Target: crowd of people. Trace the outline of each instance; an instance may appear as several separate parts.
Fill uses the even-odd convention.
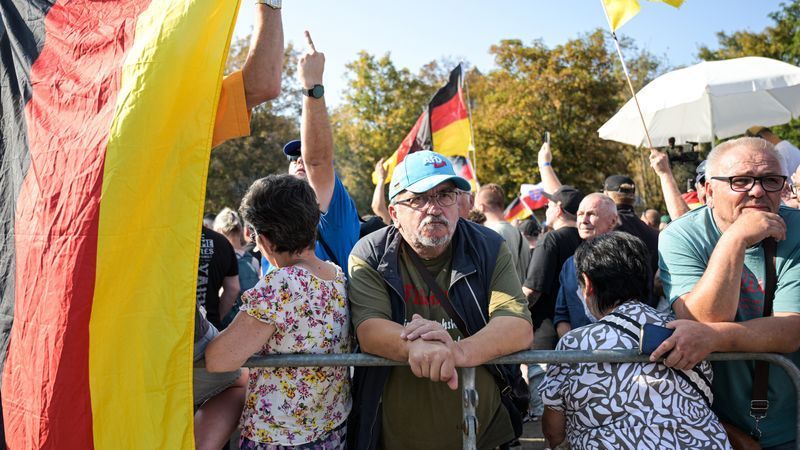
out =
[[[669,221],[653,209],[635,214],[636,182],[625,174],[610,174],[599,192],[585,194],[559,181],[549,143],[538,152],[538,163],[548,204],[543,227],[534,217],[516,225],[503,220],[506,192],[497,184],[485,184],[473,193],[470,183],[456,174],[449,159],[428,149],[411,153],[388,176],[379,160],[372,219],[363,221],[334,168],[334,148],[323,88],[324,58],[306,32],[308,50],[299,60],[297,73],[303,88],[301,136],[283,146],[289,173],[268,175],[251,185],[236,211],[227,207],[203,223],[199,260],[195,336],[195,439],[197,448],[220,449],[238,427],[240,449],[460,449],[464,430],[458,368],[476,367],[478,449],[510,448],[521,435],[524,421],[539,421],[551,448],[753,448],[782,449],[795,447],[796,394],[786,373],[752,361],[705,362],[711,352],[779,352],[800,364],[800,239],[796,189],[800,151],[761,126],[746,131],[748,136],[721,143],[709,153],[695,180],[697,203],[688,204],[671,173],[666,153],[651,149],[651,165],[660,179]],[[214,143],[248,134],[248,109],[279,94],[283,47],[280,2],[259,3],[255,38],[243,70],[226,77],[218,111]],[[569,350],[638,349],[645,325],[673,330],[644,363],[610,363],[503,365],[487,363],[501,356],[528,349]],[[364,352],[408,364],[395,366],[242,368],[250,356],[280,353],[343,353]]]

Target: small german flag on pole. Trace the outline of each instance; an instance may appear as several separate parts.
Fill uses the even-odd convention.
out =
[[[0,205],[0,348],[3,352],[2,402],[7,445],[15,449],[84,449],[101,448],[170,449],[193,448],[192,373],[193,320],[201,222],[208,162],[225,59],[239,1],[198,0],[38,1],[0,1]]]
[[[386,183],[390,181],[394,167],[410,153],[424,149],[429,149],[450,157],[460,156],[467,157],[472,141],[467,108],[462,91],[463,85],[463,74],[462,67],[460,63],[449,75],[448,83],[437,91],[406,137],[395,152],[383,164],[387,172]],[[373,183],[377,183],[377,177],[373,172]]]
[[[531,217],[532,213],[518,195],[509,205],[504,212],[504,219],[509,222],[516,220],[522,220]]]

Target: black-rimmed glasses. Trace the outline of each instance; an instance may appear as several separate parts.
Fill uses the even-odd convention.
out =
[[[777,192],[782,190],[785,184],[787,177],[782,175],[767,175],[758,177],[752,176],[709,177],[714,180],[725,181],[729,183],[731,189],[736,192],[749,192],[754,186],[756,182],[759,182],[763,190],[767,192]]]
[[[446,191],[442,191],[430,194],[423,194],[408,198],[394,201],[397,204],[403,204],[415,209],[421,209],[433,201],[440,207],[448,207],[454,205],[457,200],[459,192],[455,190],[448,190]]]

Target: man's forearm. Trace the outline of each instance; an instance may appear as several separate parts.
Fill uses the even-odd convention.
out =
[[[255,28],[248,55],[242,70],[246,101],[248,109],[252,108],[268,100],[276,98],[280,93],[284,46],[284,41],[281,14],[280,9],[274,9],[262,4],[256,4],[256,13]]]
[[[477,333],[456,343],[459,351],[456,357],[456,364],[460,367],[475,367],[502,356],[530,348],[533,341],[533,330],[531,324],[526,320],[518,317],[508,316],[500,316],[491,319],[488,324]]]
[[[703,322],[733,321],[739,304],[740,282],[743,268],[744,254],[744,244],[730,236],[723,234],[712,253],[705,272],[690,293],[684,295],[673,303],[673,309],[678,318],[697,320]]]
[[[409,352],[408,349],[408,342],[400,337],[403,330],[403,326],[389,320],[374,318],[366,320],[359,325],[356,331],[359,344],[362,351],[396,361],[408,361]]]
[[[776,316],[759,318],[742,322],[724,322],[709,324],[716,332],[718,343],[714,351],[725,352],[764,352],[791,353],[797,351],[800,346],[800,314],[782,314]]]
[[[663,194],[668,213],[671,219],[674,220],[681,216],[689,211],[689,207],[683,199],[675,179],[671,172],[659,174]]]

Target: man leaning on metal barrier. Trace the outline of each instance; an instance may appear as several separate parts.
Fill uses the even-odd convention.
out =
[[[665,364],[676,368],[689,369],[713,351],[764,352],[785,353],[797,365],[800,361],[800,265],[800,211],[780,205],[780,196],[786,179],[780,158],[772,144],[762,139],[745,137],[720,144],[708,155],[706,170],[706,205],[682,216],[663,231],[659,241],[660,267],[665,292],[678,319],[667,326],[677,329],[652,355],[653,360],[666,355]],[[759,445],[766,449],[794,448],[796,437],[795,389],[784,371],[774,366],[762,376],[753,374],[762,371],[751,361],[714,362],[714,410],[726,425],[730,439],[737,449],[737,442],[755,443],[748,435],[760,439]],[[771,315],[765,298],[771,286],[775,287]],[[775,283],[767,283],[770,261],[774,261]]]
[[[349,424],[348,437],[352,448],[367,449],[379,447],[389,449],[427,448],[454,449],[462,447],[462,402],[456,367],[477,367],[475,384],[480,398],[477,408],[478,427],[477,448],[494,448],[511,442],[521,430],[520,412],[513,407],[508,393],[514,385],[527,393],[518,366],[480,366],[492,359],[531,347],[533,332],[527,303],[513,265],[510,251],[500,236],[487,228],[459,219],[457,201],[461,191],[469,191],[470,183],[455,174],[447,158],[430,150],[411,153],[395,168],[390,185],[389,210],[394,225],[373,233],[357,243],[350,257],[349,297],[354,325],[361,351],[398,361],[407,361],[409,366],[356,368],[353,383],[354,405]],[[502,396],[500,386],[508,387]],[[516,419],[519,432],[511,423]]]

